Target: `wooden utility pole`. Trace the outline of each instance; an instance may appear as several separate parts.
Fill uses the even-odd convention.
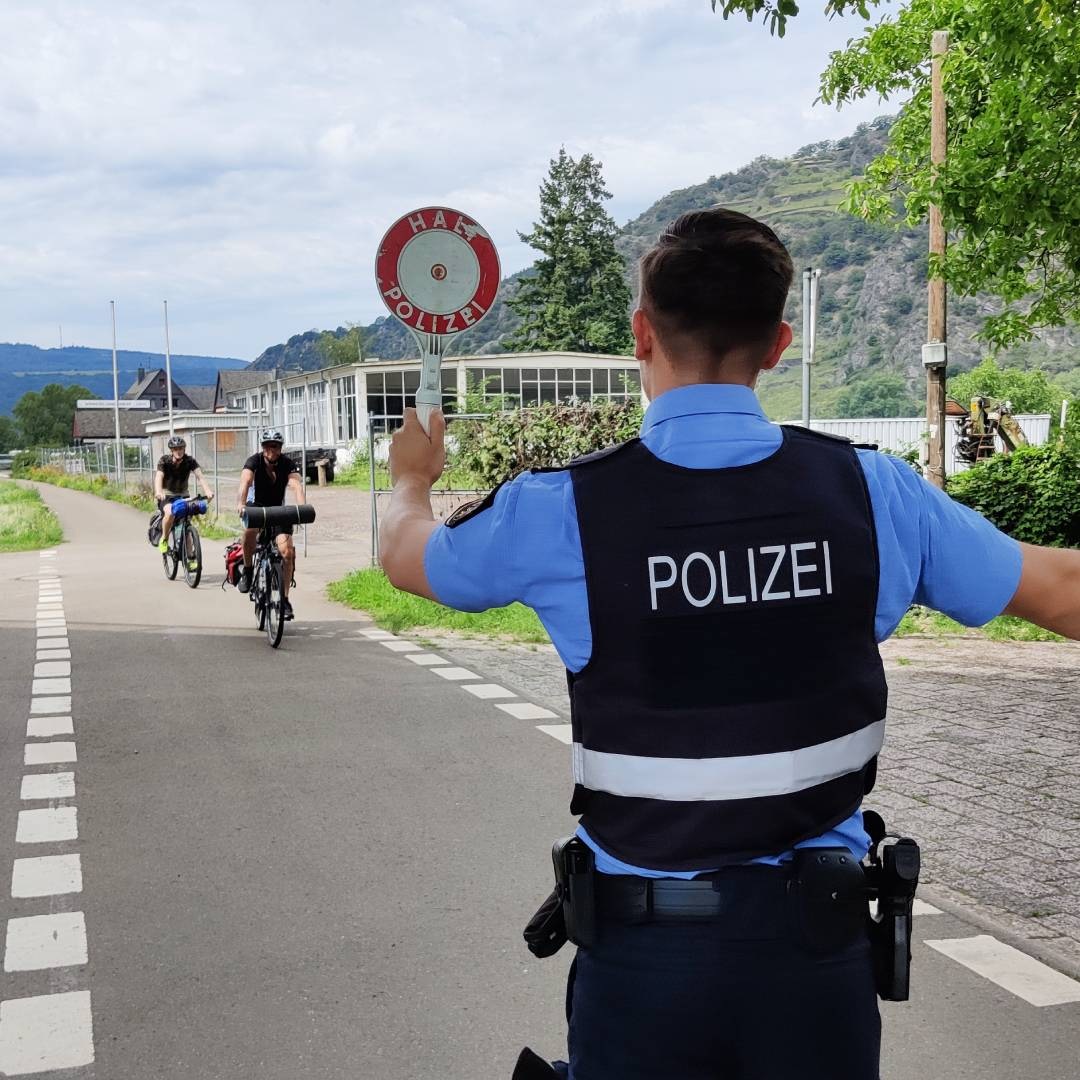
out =
[[[947,293],[945,279],[931,276],[928,283],[928,344],[922,352],[927,374],[927,421],[929,432],[927,467],[927,479],[942,490],[945,485],[945,389],[947,370]],[[935,31],[932,36],[932,103],[931,126],[931,165],[935,177],[946,159],[947,135],[946,103],[942,83],[942,63],[948,48],[949,36],[947,31]],[[946,251],[946,235],[940,206],[932,203],[929,214],[929,250],[932,255],[944,256]]]

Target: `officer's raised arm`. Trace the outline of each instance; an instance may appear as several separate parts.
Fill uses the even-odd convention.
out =
[[[1080,639],[1080,550],[1049,548],[1020,544],[1023,557],[1020,583],[1015,594],[1005,610],[1006,614],[1017,616],[1070,638]]]
[[[393,488],[390,508],[380,521],[379,540],[381,565],[391,583],[397,588],[431,599],[435,597],[424,568],[424,555],[428,539],[438,525],[431,507],[430,489],[441,475],[445,464],[445,419],[440,409],[432,412],[430,419],[430,434],[424,431],[414,409],[406,409],[403,426],[392,437],[390,452],[390,471]]]

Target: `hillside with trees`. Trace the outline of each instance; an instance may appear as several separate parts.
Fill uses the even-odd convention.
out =
[[[811,266],[822,268],[813,399],[815,416],[922,413],[925,383],[920,351],[926,332],[927,237],[925,227],[895,229],[863,220],[841,210],[850,180],[860,177],[885,146],[893,118],[882,117],[844,139],[807,145],[786,159],[759,158],[740,169],[667,194],[620,230],[615,245],[626,261],[626,279],[634,290],[634,262],[666,224],[683,212],[721,205],[742,211],[772,224],[791,251],[797,271],[787,313],[797,333],[792,347],[778,369],[764,376],[758,389],[773,419],[795,419],[800,411],[801,268]],[[1038,339],[1014,346],[997,354],[1002,365],[1043,368],[1063,391],[1080,394],[1080,329],[1070,327],[1043,333]],[[986,316],[1001,309],[998,300],[975,297],[949,300],[950,371],[957,372],[973,368],[990,350],[974,337]],[[505,301],[517,293],[524,273],[504,280],[491,314],[479,326],[453,343],[453,353],[486,354],[509,348],[520,323]],[[364,355],[393,359],[416,354],[415,344],[396,320],[384,317],[361,329]],[[264,353],[255,366],[322,367],[321,354],[302,347],[320,336],[313,331]]]

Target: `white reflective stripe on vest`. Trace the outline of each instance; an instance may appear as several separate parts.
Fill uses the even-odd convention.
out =
[[[575,781],[589,789],[622,796],[672,801],[719,801],[783,795],[810,788],[861,769],[882,749],[885,725],[884,719],[845,736],[799,750],[759,755],[698,759],[633,756],[593,751],[575,742],[573,749]]]

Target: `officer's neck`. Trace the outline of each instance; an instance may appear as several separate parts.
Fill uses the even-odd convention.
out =
[[[727,385],[737,385],[755,388],[760,371],[757,366],[741,357],[727,357],[722,363],[683,356],[673,360],[660,350],[653,350],[652,355],[642,362],[643,378],[647,395],[652,400],[671,390],[686,386],[706,384]]]

